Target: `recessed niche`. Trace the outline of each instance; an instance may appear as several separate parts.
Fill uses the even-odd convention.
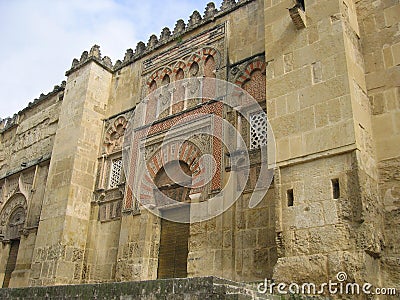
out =
[[[293,189],[289,189],[288,191],[287,189],[287,199],[288,207],[292,207],[294,204],[294,196]]]
[[[340,188],[339,179],[337,178],[331,180],[332,188],[333,199],[339,199],[340,197]]]

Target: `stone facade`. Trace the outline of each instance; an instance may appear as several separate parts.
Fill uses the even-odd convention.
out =
[[[243,185],[243,191],[238,200],[223,213],[209,220],[190,224],[186,243],[188,249],[185,267],[187,277],[216,276],[231,280],[251,282],[272,278],[278,282],[325,282],[341,271],[346,272],[350,281],[400,288],[399,240],[400,158],[400,4],[398,0],[366,1],[343,0],[304,1],[305,11],[291,0],[245,0],[237,2],[224,0],[219,10],[212,2],[208,4],[203,15],[196,11],[190,17],[188,24],[180,19],[173,30],[164,27],[160,37],[151,36],[147,44],[141,42],[114,64],[96,46],[73,61],[67,80],[11,118],[0,122],[0,152],[0,279],[5,287],[17,287],[145,280],[157,279],[163,228],[162,221],[143,207],[142,203],[155,197],[151,189],[140,191],[140,204],[127,182],[134,179],[138,171],[135,165],[126,173],[121,159],[128,122],[135,113],[144,127],[152,121],[149,142],[142,146],[140,129],[135,146],[145,149],[145,163],[150,175],[147,182],[157,181],[163,170],[163,150],[186,166],[195,183],[187,196],[191,199],[207,200],[224,188],[230,175],[238,173],[237,186]],[[211,114],[226,120],[241,132],[250,155],[249,179],[242,183],[234,157],[229,157],[220,141],[209,136],[194,135],[187,139],[181,152],[174,152],[174,140],[200,127],[215,132],[223,129],[218,122],[210,124],[200,119],[188,122],[184,130],[177,130],[167,143],[167,150],[160,149],[165,133],[186,117],[190,121],[199,113]],[[187,78],[213,78],[227,81],[240,87],[250,94],[266,112],[275,137],[276,149],[271,149],[259,132],[263,124],[262,116],[253,116],[254,124],[242,121],[236,112],[213,97],[216,91],[212,86],[173,86],[174,82]],[[249,208],[249,198],[256,192],[261,163],[260,152],[263,147],[276,151],[276,162],[268,162],[274,169],[274,179],[263,199],[255,208]],[[210,154],[216,162],[215,173],[210,182],[201,187],[200,156]],[[150,99],[145,111],[140,111],[138,104],[155,90],[157,99]],[[203,95],[182,103],[179,98],[200,89]],[[13,269],[11,253],[16,246],[18,251]]]

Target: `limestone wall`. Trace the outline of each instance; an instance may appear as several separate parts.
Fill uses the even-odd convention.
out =
[[[0,178],[3,178],[9,174],[17,172],[28,166],[35,164],[35,160],[46,158],[50,156],[54,142],[54,138],[57,128],[60,106],[64,91],[64,87],[58,87],[53,92],[46,95],[42,95],[41,99],[17,114],[11,119],[2,121],[0,127],[1,136],[0,143]],[[21,164],[25,164],[24,168]]]
[[[298,30],[284,8],[292,5],[292,1],[273,1],[265,6],[265,20],[267,75],[267,111],[277,142],[277,181],[280,187],[277,209],[277,233],[279,258],[273,276],[285,281],[307,279],[316,281],[334,276],[338,266],[348,272],[350,277],[361,280],[379,281],[374,270],[380,266],[373,258],[381,252],[382,232],[382,207],[377,192],[377,177],[374,146],[372,142],[372,126],[366,87],[363,62],[355,4],[350,1],[306,1],[305,28]],[[362,265],[359,270],[349,270],[341,262],[346,256],[350,264]],[[341,195],[334,194],[336,188]],[[297,173],[302,175],[297,180]]]
[[[1,233],[2,245],[0,249],[1,262],[0,271],[1,284],[4,278],[6,264],[9,258],[10,239],[18,236],[20,243],[15,269],[12,274],[9,286],[27,286],[32,266],[32,258],[40,217],[47,178],[48,168],[58,124],[59,113],[64,93],[64,83],[61,87],[56,86],[52,92],[46,95],[42,95],[27,107],[12,118],[1,122],[0,141],[0,197]],[[24,212],[22,218],[23,223],[19,226],[22,231],[16,232],[10,237],[9,226],[10,218],[14,211],[21,208]]]
[[[81,282],[83,266],[83,258],[87,238],[90,214],[90,204],[93,194],[95,179],[97,158],[102,131],[102,120],[105,112],[111,78],[111,74],[94,62],[84,66],[69,76],[61,109],[58,129],[53,150],[46,190],[33,259],[36,272],[31,276],[30,285],[36,285]],[[52,272],[47,272],[48,268]]]
[[[379,178],[379,195],[384,203],[385,225],[382,266],[385,273],[383,280],[388,283],[398,286],[399,278],[399,265],[396,261],[400,253],[398,248],[399,242],[397,233],[400,227],[398,222],[400,189],[399,179],[396,174],[400,164],[399,155],[400,129],[399,125],[400,101],[399,87],[400,83],[400,37],[399,33],[400,11],[399,1],[384,1],[378,2],[374,5],[368,1],[357,1],[356,6],[360,28],[362,51],[365,60],[366,86],[371,108],[373,137],[376,150],[376,156]]]
[[[122,171],[111,185],[112,164],[121,158],[123,137],[136,104],[163,83],[165,73],[172,81],[191,76],[201,76],[226,80],[244,88],[266,109],[276,140],[276,153],[274,180],[261,203],[255,208],[248,207],[261,162],[255,159],[259,150],[253,152],[249,180],[239,200],[222,214],[208,221],[190,224],[187,272],[189,277],[213,275],[240,281],[252,281],[267,278],[288,282],[323,282],[334,277],[340,271],[345,271],[351,281],[398,284],[400,271],[397,260],[400,255],[398,229],[400,186],[398,177],[400,133],[400,95],[399,90],[400,40],[399,27],[400,5],[398,0],[375,1],[335,0],[305,1],[306,10],[293,18],[293,0],[247,0],[238,2],[225,0],[218,11],[210,2],[203,15],[195,11],[186,23],[180,19],[173,30],[163,29],[160,37],[152,35],[146,45],[141,41],[134,50],[128,49],[124,58],[113,65],[107,56],[102,57],[98,46],[84,52],[79,60],[74,59],[66,84],[45,95],[9,120],[0,122],[0,240],[0,279],[4,278],[12,234],[7,223],[15,209],[22,207],[26,212],[19,251],[10,286],[45,285],[157,279],[161,220],[136,203]],[[197,143],[200,153],[212,153],[219,163],[216,179],[199,194],[206,200],[226,184],[229,175],[237,175],[222,146],[205,139]],[[242,132],[249,147],[249,125],[240,123],[232,109],[202,102],[201,109],[221,116]],[[146,148],[149,162],[156,165],[157,142]],[[159,136],[174,123],[173,115],[164,121]],[[144,123],[157,107],[150,107],[142,117]],[[183,109],[172,106],[170,114],[178,113]],[[196,112],[196,102],[187,106]]]
[[[99,222],[99,205],[93,205],[90,214],[91,218],[87,238],[87,242],[85,250],[82,274],[82,282],[86,283],[101,282],[115,281],[116,276],[117,258],[120,233],[121,223],[120,219],[116,220],[110,220],[106,222]]]

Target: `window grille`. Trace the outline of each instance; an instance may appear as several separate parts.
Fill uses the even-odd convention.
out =
[[[122,170],[122,159],[117,159],[112,161],[110,177],[109,186],[109,188],[116,188],[120,182],[121,178]]]
[[[267,146],[267,118],[266,113],[264,111],[260,112],[254,113],[250,115],[250,149],[257,149],[263,146]]]

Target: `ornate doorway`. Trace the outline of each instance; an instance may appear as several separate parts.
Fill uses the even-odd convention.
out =
[[[9,285],[11,279],[12,273],[15,269],[16,265],[19,248],[21,231],[23,227],[25,220],[25,209],[22,207],[17,207],[11,215],[8,222],[6,229],[6,237],[10,242],[10,249],[8,258],[5,270],[5,274],[2,287],[6,289]]]
[[[188,246],[190,231],[190,223],[178,223],[167,220],[177,214],[187,220],[190,218],[190,209],[187,204],[190,200],[189,196],[190,188],[188,187],[191,183],[191,171],[186,163],[179,161],[175,161],[168,164],[159,171],[155,178],[155,183],[158,188],[155,192],[156,202],[160,205],[162,198],[166,196],[177,202],[167,205],[161,205],[160,209],[162,212],[160,241],[158,265],[158,278],[182,278],[187,277],[187,268]],[[190,177],[190,182],[186,181]]]

